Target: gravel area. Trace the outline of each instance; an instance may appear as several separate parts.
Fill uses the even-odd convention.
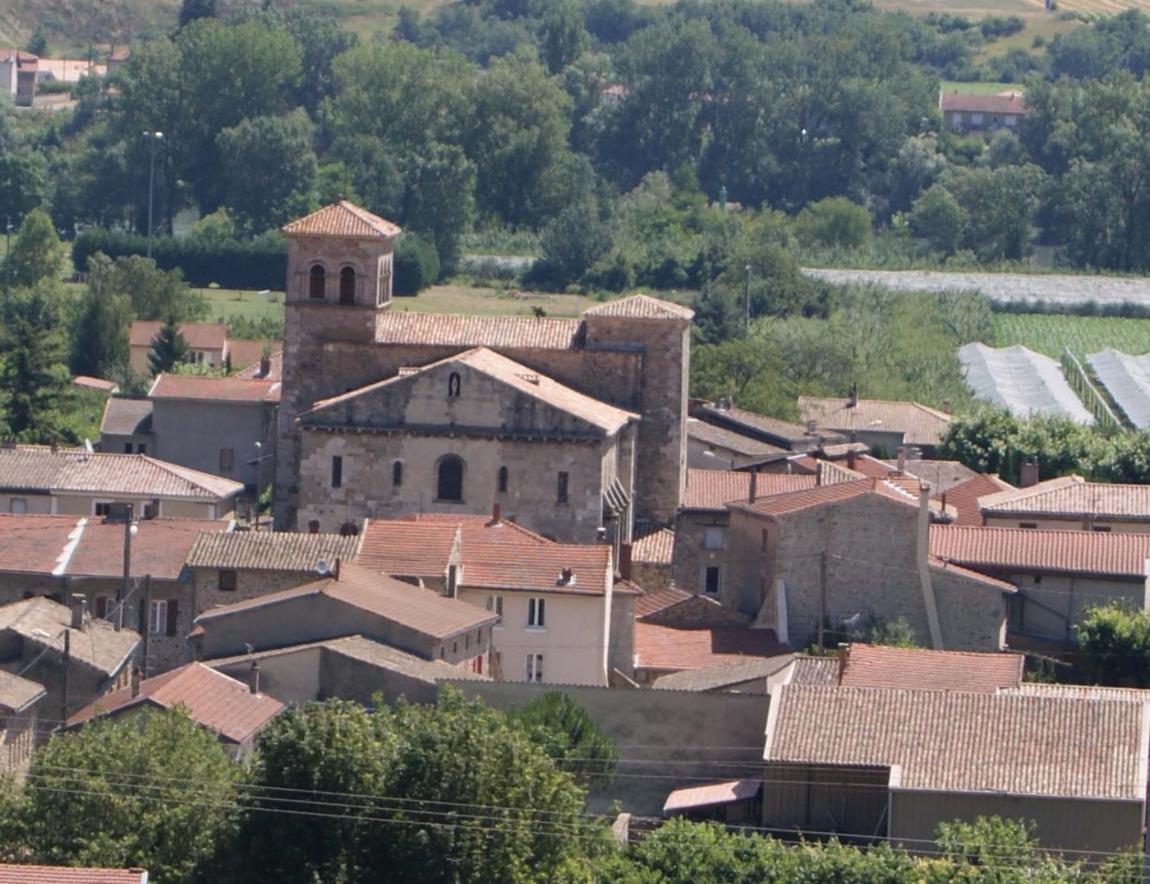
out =
[[[808,276],[836,283],[855,282],[875,282],[900,290],[940,291],[955,290],[979,291],[995,301],[1046,301],[1067,304],[1092,302],[1109,303],[1131,302],[1150,306],[1150,279],[1048,274],[976,273],[923,271],[896,271],[804,268],[803,272]]]

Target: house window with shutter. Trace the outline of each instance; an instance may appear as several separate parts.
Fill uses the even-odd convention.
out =
[[[704,568],[703,590],[706,595],[718,595],[720,590],[720,585],[721,569],[717,566],[708,566]]]
[[[218,589],[222,592],[232,592],[236,591],[238,582],[237,573],[235,570],[220,570],[218,578]]]
[[[503,608],[503,597],[489,595],[486,599],[486,609],[490,612],[495,614],[499,618],[494,625],[497,626],[502,626]]]
[[[148,625],[148,631],[152,634],[163,634],[167,632],[168,618],[168,608],[169,602],[164,600],[154,600],[150,602]]]

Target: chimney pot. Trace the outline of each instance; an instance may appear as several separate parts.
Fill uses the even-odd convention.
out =
[[[852,448],[848,448],[846,460],[847,460],[847,468],[853,470],[856,468],[857,460],[857,452]]]
[[[132,698],[139,696],[141,691],[142,674],[140,668],[133,666],[131,671],[130,680],[130,688]]]
[[[1026,488],[1037,484],[1039,480],[1039,466],[1036,460],[1028,460],[1022,464],[1020,472],[1020,487]]]
[[[249,691],[252,695],[257,695],[260,691],[260,670],[257,662],[253,660],[250,667],[248,683]]]
[[[491,525],[499,525],[501,522],[501,503],[497,501],[493,503]]]
[[[849,664],[850,648],[850,643],[840,643],[838,647],[838,683],[841,685],[845,672]]]
[[[905,446],[900,446],[897,450],[897,469],[900,475],[905,473],[907,454],[907,450]]]
[[[620,544],[619,555],[618,569],[620,577],[624,580],[631,580],[632,574],[632,544],[628,543]]]
[[[757,485],[758,469],[752,469],[750,473],[749,492],[748,498],[750,503],[754,503],[757,498]]]
[[[266,377],[270,374],[271,366],[271,361],[270,356],[264,355],[260,357],[259,368],[259,373],[261,377]]]
[[[76,593],[71,595],[71,628],[77,630],[85,630],[87,621],[87,600],[85,595]]]

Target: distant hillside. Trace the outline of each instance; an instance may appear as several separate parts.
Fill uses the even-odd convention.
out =
[[[102,46],[112,43],[123,44],[171,29],[176,21],[180,0],[0,0],[0,45],[23,47],[38,27],[48,39],[49,52],[54,55],[86,53],[90,46]]]

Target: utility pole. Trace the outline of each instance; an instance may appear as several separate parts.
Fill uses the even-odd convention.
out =
[[[123,629],[124,609],[129,592],[129,588],[131,553],[131,541],[134,530],[134,505],[130,503],[127,506],[127,516],[124,527],[123,556],[123,579],[117,593],[117,608],[113,626],[117,632]]]
[[[147,257],[152,257],[153,216],[155,159],[157,146],[163,138],[163,132],[158,131],[146,131],[142,134],[149,140],[150,148],[149,175],[148,202],[147,245]]]
[[[143,605],[146,620],[144,626],[142,637],[142,677],[145,678],[149,677],[150,625],[147,619],[150,612],[150,584],[151,576],[148,574],[144,576]]]
[[[70,673],[70,661],[71,657],[70,640],[70,629],[65,628],[64,633],[63,663],[62,684],[62,698],[61,721],[66,722],[68,718],[69,705]]]

